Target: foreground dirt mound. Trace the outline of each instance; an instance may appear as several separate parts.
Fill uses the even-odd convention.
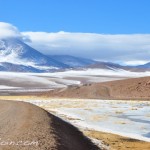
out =
[[[76,98],[91,98],[95,99],[99,98],[108,99],[150,99],[150,77],[144,77],[142,78],[137,78],[121,80],[107,82],[99,83],[87,84],[80,86],[71,86],[65,89],[59,89],[41,94],[43,95],[51,97],[55,97]]]
[[[42,109],[34,105],[22,102],[6,101],[0,101],[0,150],[55,150],[98,150],[97,146],[94,145],[90,140],[83,136],[83,134],[74,127]]]

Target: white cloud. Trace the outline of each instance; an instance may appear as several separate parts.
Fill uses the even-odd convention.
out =
[[[142,65],[148,63],[150,60],[148,61],[146,61],[142,60],[144,61],[136,60],[134,61],[127,61],[123,62],[123,65],[132,65],[130,66]]]
[[[86,33],[75,33],[65,32],[61,31],[61,32],[54,33],[38,32],[23,32],[22,34],[29,37],[30,38],[32,42],[27,44],[29,44],[40,51],[46,54],[67,54],[84,57],[93,58],[101,60],[114,61],[118,62],[121,61],[129,61],[127,62],[135,61],[140,63],[141,65],[141,61],[146,61],[150,60],[150,34],[122,34],[110,35],[106,34]]]
[[[15,37],[20,38],[22,35],[21,34],[16,27],[8,23],[2,22],[0,22],[0,38],[4,38]]]

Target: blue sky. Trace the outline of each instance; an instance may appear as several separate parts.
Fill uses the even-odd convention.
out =
[[[121,34],[144,33],[150,33],[150,19],[149,14],[150,16],[150,0],[0,0],[0,22],[7,22],[12,24],[18,27],[22,31],[35,31],[56,32],[60,31],[73,32],[83,32],[111,34]]]

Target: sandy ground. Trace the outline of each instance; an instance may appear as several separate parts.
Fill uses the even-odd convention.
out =
[[[34,149],[40,150],[49,149],[56,150],[54,149],[67,150],[78,150],[76,149],[90,150],[94,147],[89,140],[86,139],[77,129],[61,120],[57,118],[43,110],[32,105],[20,102],[14,103],[10,102],[8,103],[0,100],[0,150],[7,150]],[[143,78],[128,79],[117,81],[106,82],[100,83],[87,83],[83,81],[84,85],[76,85],[70,86],[66,88],[57,89],[53,91],[43,92],[38,95],[36,92],[32,95],[37,95],[43,98],[69,98],[100,99],[113,99],[150,100],[150,77],[141,77]],[[150,143],[127,138],[112,134],[95,131],[85,131],[85,135],[96,139],[103,140],[107,144],[109,144],[112,150],[124,150],[129,149],[138,150],[150,150]],[[38,141],[38,146],[35,144],[28,146],[24,145],[20,145],[8,146],[9,145],[2,146],[1,141],[17,141],[19,140],[25,141],[27,140],[31,142],[34,141]],[[31,94],[25,93],[23,97],[21,96],[24,100],[32,98],[34,99],[38,98],[35,96],[28,96]],[[14,99],[21,98],[17,96],[12,98]],[[12,97],[8,95],[7,99],[11,99]],[[0,98],[5,100],[5,96]]]
[[[38,107],[28,103],[23,102],[7,101],[2,101],[1,99],[0,104],[0,150],[55,150],[97,150],[98,148],[91,143],[89,139],[88,139],[79,131],[74,127],[51,114],[41,108]]]
[[[124,99],[129,100],[127,99],[135,100],[133,99],[144,100],[149,100],[150,98],[150,77],[144,77],[140,78],[135,78],[122,80],[105,82],[101,83],[90,83],[79,86],[71,86],[67,88],[61,89],[57,89],[52,91],[46,92],[45,92],[42,94],[41,95],[49,97],[53,97],[62,98],[62,97],[67,98],[78,98],[97,99]]]
[[[128,138],[113,134],[101,132],[99,131],[92,131],[88,130],[84,132],[85,135],[89,137],[94,138],[98,140],[103,140],[105,144],[109,146],[110,148],[110,150],[149,150],[150,148],[150,142],[145,142],[133,139]]]
[[[150,148],[150,143],[148,142],[140,141],[138,140],[125,137],[114,134],[101,132],[100,131],[90,130],[81,130],[83,131],[85,136],[95,139],[97,139],[99,143],[99,141],[103,141],[103,144],[109,147],[110,150],[128,150],[126,149],[133,150],[149,150]],[[12,97],[8,96],[6,97],[0,97],[2,100],[2,98],[9,99],[17,99],[19,100],[20,98],[25,101],[26,100],[32,99],[33,101],[37,99],[37,97],[23,96],[22,97],[18,96],[14,96]],[[59,106],[52,104],[51,108],[56,108]],[[54,141],[54,146],[58,145],[57,144],[56,145]],[[35,136],[33,139],[32,140],[32,142],[34,138],[35,141]],[[47,101],[47,99],[44,100]],[[65,106],[68,107],[68,106],[69,105]],[[75,104],[74,107],[76,107]],[[0,110],[3,111],[3,110],[4,109]],[[3,106],[2,104],[1,106]],[[14,138],[13,139],[14,141]]]

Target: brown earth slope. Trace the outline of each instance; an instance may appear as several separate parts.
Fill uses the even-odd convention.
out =
[[[121,80],[105,82],[101,83],[97,83],[87,84],[80,86],[71,86],[65,89],[59,89],[41,94],[49,97],[74,98],[91,98],[96,99],[100,98],[107,99],[150,99],[150,77],[143,77],[141,78],[136,78]]]
[[[55,150],[96,150],[98,149],[90,140],[83,136],[83,134],[74,127],[51,114],[41,108],[38,107],[31,104],[22,102],[6,101],[0,101],[0,150]]]

